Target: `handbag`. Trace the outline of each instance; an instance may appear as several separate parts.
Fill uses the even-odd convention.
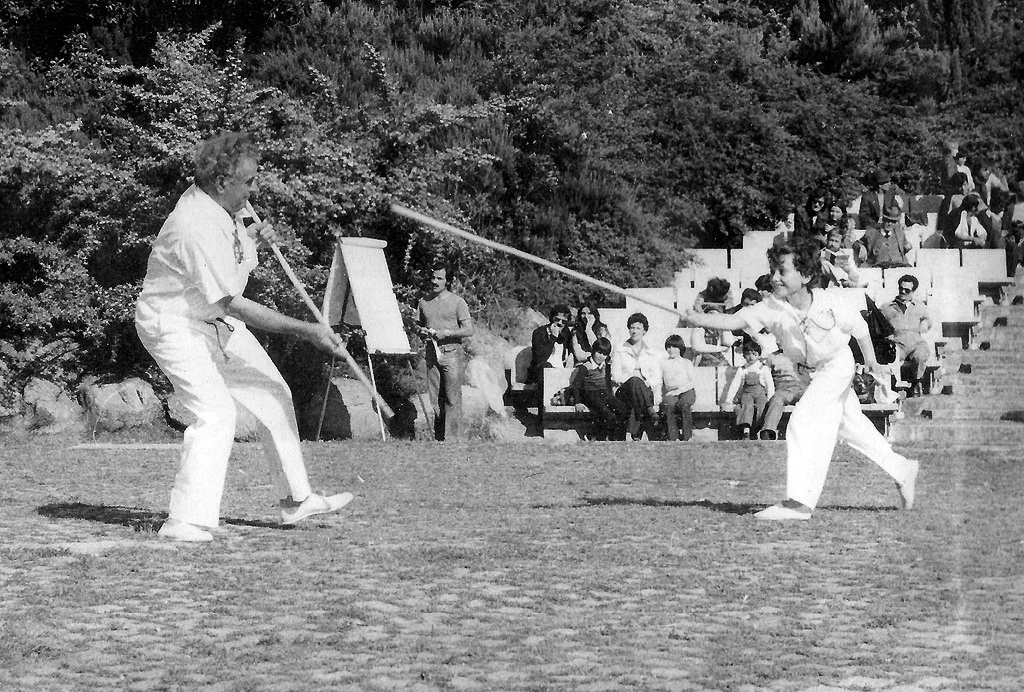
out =
[[[870,297],[866,297],[866,309],[864,317],[867,324],[876,359],[879,364],[890,364],[896,361],[896,344],[889,339],[895,332],[895,328],[890,321]]]

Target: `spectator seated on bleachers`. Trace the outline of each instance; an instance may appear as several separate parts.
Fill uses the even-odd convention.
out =
[[[737,369],[723,402],[722,410],[736,410],[736,425],[742,439],[755,439],[757,433],[760,428],[768,400],[774,395],[774,383],[770,369],[761,359],[761,350],[759,345],[751,339],[744,343],[743,349],[744,365]]]
[[[902,210],[896,205],[891,205],[884,210],[880,224],[867,230],[862,238],[856,242],[858,263],[863,266],[885,268],[910,266],[907,255],[912,248],[906,238]]]
[[[835,229],[843,231],[845,243],[846,236],[852,228],[854,223],[853,219],[848,216],[842,203],[837,201],[833,200],[829,208],[826,223],[826,229],[830,232]],[[844,247],[849,247],[849,245],[844,245]]]
[[[877,227],[881,222],[885,210],[893,206],[899,206],[898,196],[902,191],[891,183],[890,175],[879,169],[875,169],[866,176],[863,182],[868,189],[861,197],[857,221],[857,229],[869,229]]]
[[[689,347],[686,356],[692,360],[695,366],[702,367],[716,367],[729,364],[726,355],[735,339],[731,332],[722,332],[695,327],[687,328]],[[717,312],[725,312],[724,304],[708,303],[702,303],[700,308],[694,307],[695,311],[704,313]]]
[[[616,397],[624,403],[628,412],[627,431],[633,440],[639,440],[653,425],[661,400],[662,390],[661,357],[644,339],[650,324],[643,313],[633,313],[627,320],[628,340],[613,349],[611,369],[612,384],[617,386]]]
[[[796,209],[794,216],[794,235],[799,236],[819,235],[825,233],[828,220],[828,212],[830,201],[828,194],[823,188],[817,188],[810,193],[804,204]]]
[[[949,184],[953,192],[945,196],[938,212],[936,230],[942,235],[944,248],[957,248],[962,246],[956,236],[956,230],[960,222],[961,214],[961,204],[970,192],[967,176],[958,171],[951,176]]]
[[[542,381],[542,369],[550,367],[565,368],[571,353],[570,331],[567,326],[571,318],[571,313],[568,306],[559,304],[552,307],[549,313],[549,324],[537,327],[532,334],[531,345],[531,360],[526,379],[528,384],[538,383]]]
[[[686,442],[692,438],[693,422],[692,408],[696,402],[696,379],[693,363],[682,356],[686,345],[681,336],[674,334],[666,339],[665,346],[666,356],[662,363],[662,377],[663,391],[661,409],[666,419],[667,439],[672,442],[681,439]]]
[[[852,248],[843,248],[844,231],[840,228],[836,228],[829,231],[826,244],[822,251],[822,268],[824,287],[835,286],[847,288],[861,286],[859,275],[854,258],[855,253]]]
[[[795,404],[803,394],[809,384],[809,371],[800,372],[791,360],[780,351],[776,351],[764,359],[771,372],[774,389],[774,394],[768,400],[760,428],[759,437],[763,440],[774,440],[778,439],[779,426],[786,406]]]
[[[595,304],[589,303],[578,308],[576,320],[570,333],[572,354],[576,364],[582,364],[590,357],[593,343],[600,337],[602,331],[608,331],[601,321],[599,309]]]
[[[894,333],[889,337],[897,346],[895,365],[901,369],[903,365],[908,366],[911,389],[908,396],[917,396],[921,394],[922,384],[931,355],[931,348],[923,337],[931,328],[931,321],[924,305],[916,300],[916,292],[920,283],[915,276],[908,274],[900,277],[898,293],[895,299],[880,308],[894,329]]]
[[[698,293],[693,305],[694,310],[702,310],[704,304],[715,304],[727,307],[732,306],[731,285],[729,281],[720,277],[713,277],[707,281],[706,287]]]
[[[994,191],[999,190],[1007,194],[1011,192],[1005,176],[998,175],[992,163],[989,159],[982,159],[979,163],[977,169],[977,173],[974,177],[976,185],[976,191],[982,198],[983,202],[991,207],[996,206],[993,202],[992,196]]]
[[[990,223],[987,210],[979,195],[972,193],[965,196],[956,212],[959,218],[953,233],[958,246],[965,249],[982,248],[988,245]]]
[[[625,405],[614,395],[610,372],[610,357],[612,350],[611,342],[607,338],[599,337],[594,340],[590,354],[584,362],[576,366],[570,379],[569,396],[578,413],[590,411],[593,415],[593,432],[595,440],[624,440],[626,418],[628,414]]]

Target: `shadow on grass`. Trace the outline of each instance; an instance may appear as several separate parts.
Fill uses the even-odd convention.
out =
[[[167,514],[138,508],[118,506],[96,505],[74,502],[44,504],[36,510],[40,515],[53,519],[72,519],[92,521],[99,523],[131,527],[138,532],[156,532],[167,519]],[[291,530],[296,527],[269,521],[225,518],[222,523],[231,525],[284,530]]]
[[[581,508],[605,506],[630,506],[682,508],[700,508],[733,515],[744,515],[753,514],[767,507],[763,504],[726,502],[716,502],[705,499],[697,500],[671,500],[651,498],[602,497],[591,496],[582,498],[570,506],[574,508]],[[894,512],[899,511],[896,507],[879,506],[825,505],[818,507],[818,510],[846,512]],[[541,505],[534,508],[546,508]]]
[[[695,501],[673,500],[650,498],[600,497],[592,496],[583,498],[572,506],[577,507],[614,506],[629,505],[651,507],[691,508],[702,508],[725,513],[739,515],[751,514],[764,508],[764,505],[759,505],[743,503],[715,502],[704,499]]]

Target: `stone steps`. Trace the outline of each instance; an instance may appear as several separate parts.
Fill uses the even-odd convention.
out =
[[[974,421],[968,424],[952,425],[948,420],[920,420],[913,425],[893,426],[891,437],[893,443],[913,445],[926,444],[933,447],[956,447],[1015,446],[1019,449],[1024,439],[1024,424],[1011,421]]]
[[[981,407],[969,404],[957,405],[921,405],[919,409],[908,402],[904,406],[904,418],[897,422],[901,425],[913,425],[919,420],[941,420],[950,425],[954,425],[962,423],[967,424],[989,421],[998,421],[1011,412],[1021,410],[1021,403],[1007,402],[1001,406]]]
[[[944,376],[941,381],[945,395],[932,395],[906,400],[903,405],[903,418],[893,422],[889,439],[896,445],[908,446],[912,450],[964,453],[977,452],[981,458],[1019,456],[1024,441],[1024,389],[1024,307],[984,306],[979,311],[981,325],[976,332],[975,347],[956,354],[950,365],[959,369]]]

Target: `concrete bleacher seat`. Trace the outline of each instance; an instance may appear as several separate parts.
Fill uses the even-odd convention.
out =
[[[934,285],[945,284],[948,278],[956,282],[961,267],[960,250],[947,248],[928,248],[922,247],[917,253],[917,267],[931,269]]]
[[[708,249],[696,249],[688,250],[688,252],[695,260],[690,266],[694,268],[701,268],[713,271],[723,271],[728,270],[729,266],[728,250],[724,248],[712,248]]]
[[[883,271],[881,268],[873,267],[858,267],[857,272],[861,286],[866,294],[874,300],[877,294],[881,292],[884,286]]]
[[[532,346],[523,346],[516,351],[513,357],[509,374],[509,386],[512,391],[527,391],[536,389],[536,384],[526,384],[526,378],[532,354]]]
[[[1006,253],[1004,249],[991,249],[976,248],[963,250],[961,257],[962,275],[975,278],[980,282],[1004,282],[1012,280],[1007,274]]]
[[[609,333],[609,338],[614,346],[625,341],[628,336],[628,329],[626,323],[628,316],[633,313],[624,308],[600,308],[601,321],[608,327]]]
[[[733,275],[737,277],[737,282],[741,288],[753,287],[757,277],[769,272],[769,265],[765,251],[754,249],[744,249],[731,250],[731,263],[730,270]]]

